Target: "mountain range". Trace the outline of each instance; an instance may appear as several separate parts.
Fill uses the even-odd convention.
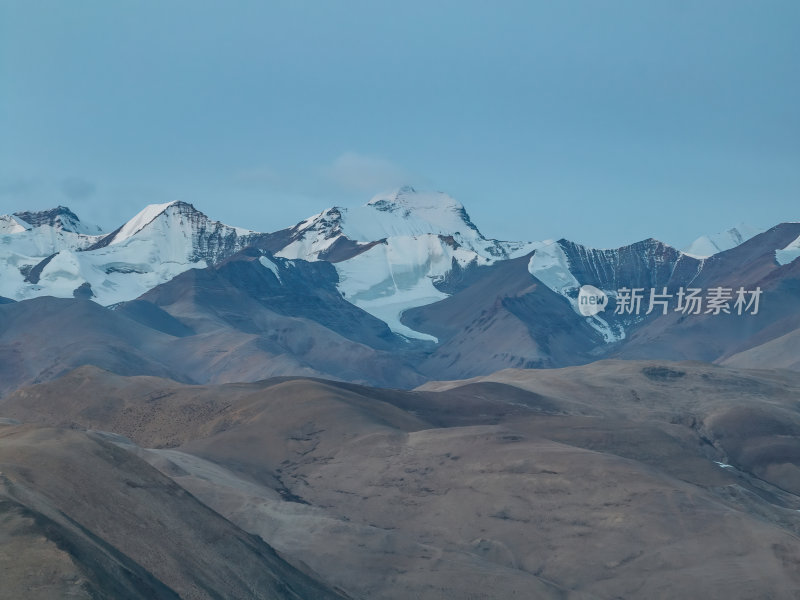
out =
[[[401,188],[355,208],[331,208],[289,228],[265,233],[218,223],[184,201],[150,206],[109,234],[83,221],[67,207],[0,216],[0,598],[267,599],[488,600],[498,598],[794,598],[800,581],[800,223],[785,222],[760,232],[742,227],[701,238],[683,251],[651,238],[615,249],[591,248],[567,239],[513,242],[485,238],[462,205],[448,195]]]
[[[0,393],[57,376],[86,363],[126,375],[156,375],[190,383],[253,381],[276,375],[317,376],[382,386],[413,387],[429,380],[475,377],[506,368],[554,367],[581,364],[604,358],[689,359],[751,367],[798,368],[798,354],[787,350],[800,336],[800,223],[783,223],[750,237],[736,229],[727,233],[727,249],[703,257],[698,243],[685,253],[652,238],[611,250],[590,248],[566,239],[511,243],[485,238],[461,204],[444,193],[418,192],[408,187],[377,196],[359,208],[331,208],[292,227],[268,233],[223,225],[183,201],[150,206],[107,235],[63,207],[41,212],[26,211],[0,217],[0,369],[3,373]],[[738,315],[731,300],[720,314],[680,312],[675,304],[682,289],[717,289],[760,291],[758,310]],[[608,298],[606,310],[587,316],[580,312],[579,290],[591,285]],[[641,311],[618,311],[620,289],[642,289]],[[647,313],[649,293],[667,294],[673,305]],[[717,246],[724,246],[720,236],[709,236]]]

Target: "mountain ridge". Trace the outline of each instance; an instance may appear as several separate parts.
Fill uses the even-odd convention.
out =
[[[725,360],[736,353],[752,360],[769,352],[741,354],[797,328],[798,261],[792,258],[800,233],[800,223],[782,223],[727,250],[699,260],[651,237],[616,249],[595,249],[566,240],[510,244],[483,237],[462,205],[446,194],[403,189],[379,195],[357,209],[331,208],[288,229],[264,234],[215,222],[187,202],[174,202],[147,207],[115,231],[100,237],[54,229],[44,212],[35,228],[19,217],[3,218],[7,233],[0,238],[0,295],[24,305],[3,304],[5,314],[27,314],[26,301],[43,296],[87,298],[116,310],[121,329],[110,329],[121,354],[124,374],[164,374],[164,364],[180,380],[226,381],[275,375],[304,374],[403,387],[420,384],[420,378],[462,378],[510,367],[553,367],[583,363],[605,357]],[[748,317],[680,314],[673,307],[651,316],[645,296],[641,312],[619,311],[620,290],[635,288],[646,294],[665,291],[673,300],[682,288],[763,288],[762,314]],[[578,301],[582,286],[591,286],[609,299],[605,310],[588,316],[581,313]],[[44,315],[71,314],[70,303],[43,302]],[[6,344],[24,343],[24,332],[7,329]],[[57,368],[25,374],[25,378],[52,377]],[[9,356],[33,356],[33,350],[8,348]],[[149,341],[133,352],[126,338]],[[167,348],[180,349],[181,359],[168,358]],[[326,356],[324,347],[338,348],[341,357]],[[108,361],[108,357],[83,353],[87,360]]]

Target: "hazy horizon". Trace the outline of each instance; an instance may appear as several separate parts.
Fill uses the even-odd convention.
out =
[[[564,237],[592,246],[615,247],[651,236],[681,248],[696,238],[744,223],[763,228],[800,218],[796,207],[800,183],[800,37],[800,5],[792,2],[616,3],[612,5],[507,2],[493,8],[477,2],[408,2],[392,6],[358,2],[328,3],[140,3],[128,5],[89,1],[76,4],[0,2],[0,75],[5,84],[0,106],[0,213],[66,204],[83,219],[112,230],[147,204],[183,199],[221,222],[270,232],[290,226],[333,205],[358,206],[379,192],[403,184],[446,192],[462,203],[486,237],[524,241]]]

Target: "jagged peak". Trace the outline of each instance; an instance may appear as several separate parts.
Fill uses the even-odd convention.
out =
[[[63,231],[87,235],[98,235],[102,233],[101,228],[97,226],[83,223],[77,215],[68,207],[59,205],[57,207],[40,211],[22,211],[14,213],[13,216],[20,225],[32,228],[46,226]]]
[[[112,234],[113,238],[110,242],[112,244],[117,244],[131,237],[143,229],[161,215],[165,213],[170,207],[179,205],[179,200],[162,204],[152,204],[148,205],[127,222],[118,230]]]
[[[584,251],[595,252],[610,252],[617,253],[631,249],[635,250],[643,248],[649,248],[668,249],[679,253],[681,252],[671,245],[652,237],[651,237],[628,244],[625,244],[621,246],[612,248],[602,248],[585,245],[565,238],[558,239],[556,243],[562,246],[570,246],[583,249]]]
[[[197,209],[190,203],[179,200],[161,204],[152,204],[147,206],[115,232],[111,234],[108,244],[118,244],[134,236],[149,226],[158,219],[162,217],[167,217],[175,214],[183,216],[188,216],[206,222],[211,221],[203,212]],[[245,233],[250,231],[231,228],[237,230],[237,233]]]

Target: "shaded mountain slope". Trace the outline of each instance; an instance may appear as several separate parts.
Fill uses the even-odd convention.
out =
[[[6,597],[45,598],[81,597],[88,598],[263,598],[310,599],[343,597],[287,564],[268,545],[236,528],[138,457],[95,436],[76,431],[0,425],[0,504],[4,507],[0,535],[4,539],[2,596]]]
[[[774,253],[800,234],[800,224],[786,223],[759,234],[738,246],[704,260],[688,257],[652,239],[615,250],[594,250],[562,240],[523,257],[473,269],[452,296],[435,303],[405,311],[402,322],[413,329],[436,336],[440,341],[420,367],[430,378],[457,378],[485,374],[507,367],[554,367],[585,363],[604,357],[716,361],[764,343],[800,327],[800,261],[778,264]],[[676,310],[678,289],[698,288],[703,296],[715,287],[729,288],[732,299],[728,308],[732,314],[708,314],[705,305],[700,314],[685,314]],[[578,288],[590,284],[607,292],[610,301],[606,310],[593,317],[582,316],[577,309]],[[644,297],[638,314],[616,314],[618,288],[642,288]],[[757,314],[738,314],[733,304],[738,289],[762,290]],[[647,315],[650,290],[661,293],[664,287],[672,298],[666,315],[659,307]]]
[[[735,248],[718,254],[706,260],[702,270],[691,286],[706,290],[717,287],[729,288],[734,292],[742,287],[746,290],[762,289],[758,314],[738,314],[732,307],[731,314],[718,314],[685,315],[673,311],[669,314],[646,320],[631,335],[629,340],[611,355],[623,358],[652,358],[718,360],[776,338],[800,326],[800,260],[781,266],[775,260],[775,249],[800,231],[800,224],[783,224],[753,238]]]
[[[420,368],[432,378],[455,378],[512,367],[541,367],[590,361],[591,350],[602,341],[599,335],[583,320],[576,317],[573,310],[562,298],[532,277],[528,271],[530,255],[482,268],[471,275],[471,282],[451,296],[437,303],[406,311],[402,321],[413,329],[431,334],[439,338],[439,343]]]
[[[138,300],[107,309],[85,300],[44,297],[0,305],[0,396],[24,384],[51,379],[79,365],[90,364],[124,375],[156,375],[187,382],[251,381],[278,375],[318,376],[409,388],[424,381],[406,356],[415,346],[391,332],[385,324],[344,300],[335,289],[335,272],[329,264],[273,259],[252,248],[213,268],[189,270]]]
[[[150,374],[181,379],[181,374],[158,359],[158,350],[170,342],[170,338],[158,331],[144,327],[89,301],[43,297],[0,306],[0,396],[24,384],[52,379],[80,365],[92,364],[123,375]]]

